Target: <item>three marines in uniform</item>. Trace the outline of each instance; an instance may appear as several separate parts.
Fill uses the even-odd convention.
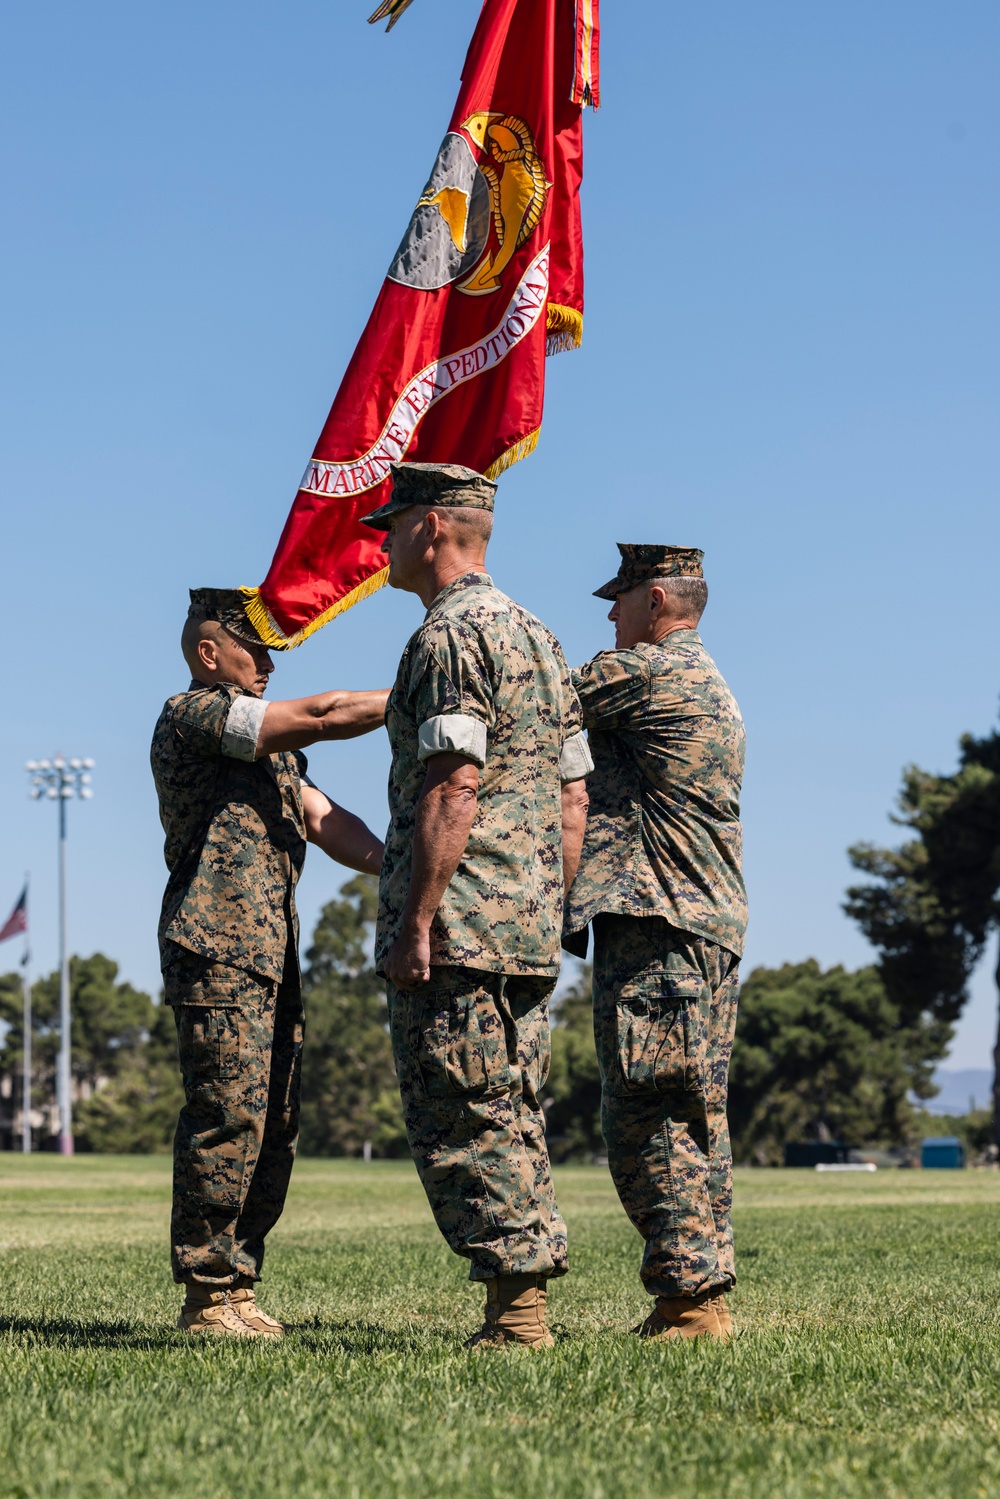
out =
[[[746,912],[738,815],[744,735],[737,705],[696,632],[707,594],[697,550],[622,544],[619,573],[596,594],[612,600],[617,644],[574,673],[548,629],[495,587],[485,567],[496,484],[462,465],[395,464],[392,500],[364,520],[386,534],[390,585],[418,594],[427,615],[406,646],[391,693],[333,693],[292,703],[262,703],[271,661],[232,591],[195,589],[183,643],[192,688],[167,702],[154,735],[153,760],[170,873],[160,930],[165,1000],[175,1008],[185,1101],[175,1141],[173,1276],[187,1288],[179,1325],[190,1331],[279,1337],[283,1328],[255,1304],[266,1233],[281,1213],[294,1153],[302,1029],[293,892],[308,840],[353,869],[381,870],[375,965],[386,981],[391,1036],[410,1150],[440,1230],[486,1292],[483,1325],[466,1346],[548,1346],[546,1283],[567,1271],[566,1230],[555,1199],[540,1101],[549,1063],[548,1003],[558,975],[560,942],[582,957],[593,926],[595,1035],[602,1080],[602,1124],[612,1176],[626,1212],[646,1242],[640,1275],[654,1307],[636,1332],[646,1338],[730,1334],[724,1295],[734,1284],[726,1094]],[[318,740],[367,732],[385,722],[392,750],[387,845],[310,783],[301,749]]]

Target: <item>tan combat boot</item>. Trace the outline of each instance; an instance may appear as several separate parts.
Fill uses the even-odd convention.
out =
[[[239,1316],[253,1332],[266,1337],[279,1338],[285,1334],[284,1325],[266,1313],[256,1304],[254,1285],[249,1280],[241,1279],[229,1293],[229,1302]]]
[[[234,1337],[254,1337],[259,1335],[256,1329],[242,1319],[230,1302],[230,1292],[225,1289],[215,1289],[199,1283],[187,1283],[186,1296],[177,1324],[178,1329],[184,1332]]]
[[[711,1300],[715,1307],[724,1340],[730,1338],[733,1333],[733,1324],[725,1294],[719,1292]]]
[[[690,1297],[657,1298],[653,1310],[643,1323],[632,1330],[639,1338],[659,1340],[673,1338],[687,1338],[706,1336],[725,1341],[733,1334],[731,1318],[723,1296],[715,1294],[710,1296]]]
[[[518,1274],[492,1278],[486,1282],[487,1297],[483,1327],[469,1338],[463,1346],[469,1349],[518,1345],[537,1349],[554,1346],[554,1341],[545,1324],[546,1292],[546,1278],[532,1274]]]

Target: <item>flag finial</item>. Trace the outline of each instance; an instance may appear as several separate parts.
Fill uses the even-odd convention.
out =
[[[368,19],[370,24],[374,24],[388,16],[387,32],[391,30],[401,16],[413,1],[411,0],[383,0],[376,10]]]

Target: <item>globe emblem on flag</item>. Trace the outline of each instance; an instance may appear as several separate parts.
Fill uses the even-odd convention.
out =
[[[402,242],[389,269],[387,278],[422,291],[436,289],[458,281],[458,290],[472,296],[487,295],[499,289],[503,274],[517,250],[525,243],[540,222],[550,186],[530,128],[521,117],[480,110],[463,121],[460,127],[483,154],[477,163],[466,135],[449,131],[442,143],[430,178],[416,206]]]
[[[431,173],[388,271],[388,279],[419,290],[434,290],[450,284],[472,270],[483,254],[490,230],[490,189],[465,138],[450,131],[444,138]]]

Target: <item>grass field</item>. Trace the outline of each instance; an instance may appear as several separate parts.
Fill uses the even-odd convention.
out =
[[[549,1353],[464,1354],[460,1338],[477,1324],[481,1299],[438,1237],[410,1165],[300,1162],[285,1217],[270,1241],[265,1303],[295,1326],[283,1344],[196,1343],[171,1330],[179,1299],[164,1266],[169,1163],[163,1158],[17,1158],[0,1159],[0,1494],[23,1496],[297,1496],[466,1496],[475,1499],[547,1496],[900,1496],[1000,1496],[1000,1174],[891,1172],[847,1178],[776,1172],[738,1173],[736,1224],[741,1285],[732,1303],[740,1334],[728,1347],[697,1342],[647,1345],[625,1335],[645,1304],[636,1275],[639,1240],[623,1218],[604,1170],[563,1169],[556,1183],[570,1229],[573,1272],[550,1297],[557,1347]]]

